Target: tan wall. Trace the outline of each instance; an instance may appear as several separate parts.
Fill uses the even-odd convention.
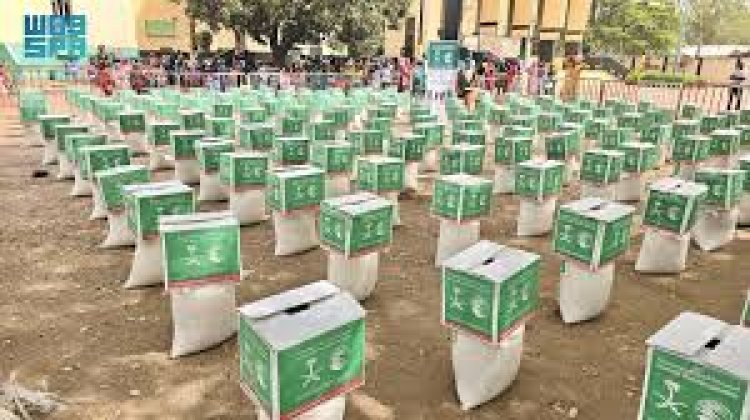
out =
[[[570,0],[570,9],[568,17],[568,21],[567,30],[572,31],[584,31],[587,27],[591,9],[591,4],[592,0]]]
[[[541,15],[541,20],[539,23],[539,28],[562,29],[565,27],[565,21],[568,4],[568,0],[545,0],[543,9]]]

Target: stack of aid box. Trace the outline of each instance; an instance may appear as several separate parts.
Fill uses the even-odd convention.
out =
[[[705,251],[715,250],[731,242],[735,235],[739,214],[739,204],[743,191],[745,172],[739,169],[728,169],[709,167],[698,168],[695,174],[695,182],[706,185],[708,189],[703,210],[699,212],[693,231],[693,238],[699,247]]]
[[[557,202],[557,198],[561,194],[564,174],[564,164],[558,161],[548,160],[530,160],[519,164],[515,171],[515,189],[520,198],[519,213],[517,231],[517,236],[536,236],[546,234],[552,230]]]
[[[581,198],[593,197],[610,200],[616,200],[617,185],[620,181],[623,170],[624,160],[624,154],[620,151],[605,149],[592,149],[584,152],[582,161],[581,174]]]
[[[238,220],[241,226],[266,220],[265,192],[267,172],[269,168],[269,160],[268,153],[256,151],[249,152],[238,152],[222,153],[219,158],[219,175],[222,185],[228,190],[229,198],[229,208]]]

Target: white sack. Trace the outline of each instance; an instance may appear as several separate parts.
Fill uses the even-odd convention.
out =
[[[742,226],[746,226],[750,225],[750,192],[744,192],[741,197],[739,204],[739,208],[738,225]]]
[[[224,201],[228,199],[228,195],[224,187],[221,183],[219,174],[218,172],[208,173],[200,170],[199,178],[200,184],[198,198],[197,198],[199,202],[212,201]]]
[[[295,420],[344,420],[345,409],[346,405],[346,395],[341,395],[324,402],[308,411],[296,417]],[[271,419],[262,408],[256,407],[257,420],[269,420]]]
[[[162,254],[160,239],[159,236],[147,239],[139,238],[136,241],[136,246],[129,277],[124,286],[126,288],[132,288],[152,285],[163,284]]]
[[[557,197],[551,197],[545,198],[541,201],[525,197],[521,197],[519,205],[519,214],[517,228],[517,236],[537,236],[544,235],[552,231],[557,201]]]
[[[608,304],[614,277],[614,262],[593,271],[583,265],[565,261],[565,268],[561,273],[561,279],[559,285],[559,294],[558,299],[563,322],[568,324],[582,322],[596,317],[602,313]]]
[[[698,165],[691,165],[682,163],[678,163],[675,176],[678,178],[685,180],[692,181],[695,179],[695,174],[698,168]]]
[[[503,341],[494,345],[488,344],[469,334],[459,331],[455,331],[452,347],[452,360],[457,394],[462,410],[468,410],[484,403],[494,398],[508,388],[517,376],[522,358],[523,342],[525,326],[521,326]]]
[[[92,183],[88,180],[83,179],[78,168],[75,168],[73,172],[74,172],[74,183],[70,192],[70,196],[77,197],[86,197],[92,195]]]
[[[346,195],[350,193],[350,179],[348,174],[333,174],[327,176],[325,180],[325,194],[326,198],[332,198],[341,196]]]
[[[405,188],[410,189],[417,191],[419,188],[418,178],[419,174],[419,170],[420,162],[405,162],[405,175],[404,184]]]
[[[513,194],[515,191],[515,171],[512,166],[504,165],[496,165],[495,168],[494,182],[493,193],[498,194]]]
[[[171,169],[175,167],[174,162],[166,159],[166,155],[165,151],[152,147],[149,151],[149,161],[148,166],[149,170],[154,171],[164,169]]]
[[[391,201],[393,205],[393,209],[392,218],[394,226],[398,226],[402,225],[399,209],[399,203],[398,199],[399,193],[398,191],[391,191],[383,194],[384,198],[385,198]]]
[[[74,178],[73,167],[71,162],[65,153],[58,152],[58,169],[57,180],[68,180]]]
[[[379,252],[374,252],[363,255],[348,258],[343,254],[334,251],[330,251],[328,261],[328,281],[334,284],[353,295],[356,300],[363,300],[370,296],[376,285],[378,278]]]
[[[92,200],[93,206],[91,214],[89,218],[91,220],[103,219],[107,217],[106,203],[104,202],[102,193],[98,185],[92,183]]]
[[[130,133],[128,134],[122,134],[121,137],[126,144],[130,146],[134,154],[138,155],[147,154],[147,140],[144,133]]]
[[[32,147],[39,147],[45,144],[41,127],[41,124],[37,122],[31,124],[28,128],[28,132],[27,137],[29,141],[28,144]]]
[[[713,251],[727,244],[733,240],[736,232],[736,227],[739,216],[739,208],[735,207],[730,210],[704,209],[697,215],[695,224],[692,230],[694,240],[698,247],[704,251]]]
[[[617,200],[617,183],[607,184],[602,184],[586,182],[581,182],[581,193],[580,198],[599,198],[604,200],[613,201]]]
[[[187,185],[194,185],[200,183],[200,163],[195,159],[180,159],[174,161],[174,173],[175,179]]]
[[[52,141],[45,143],[43,151],[42,164],[45,165],[50,165],[56,163],[58,159],[57,158],[58,153],[56,144]]]
[[[251,189],[243,191],[237,191],[231,190],[229,193],[229,209],[238,220],[241,225],[251,224],[267,220],[265,200],[265,193],[263,189]]]
[[[422,166],[426,171],[437,171],[439,168],[439,148],[435,147],[425,151],[425,156],[423,161]]]
[[[645,233],[637,261],[635,267],[635,271],[647,273],[678,273],[685,270],[688,251],[690,243],[690,233],[679,235],[648,228]]]
[[[617,201],[635,202],[642,201],[645,194],[647,177],[643,174],[639,173],[626,173],[617,184]]]
[[[108,235],[100,246],[103,248],[112,248],[128,246],[132,246],[136,244],[135,236],[128,226],[127,214],[124,210],[116,213],[109,212],[107,215],[108,227]]]
[[[476,220],[460,223],[447,219],[441,219],[438,237],[435,261],[436,267],[441,267],[444,261],[470,247],[478,242],[480,237],[480,221]]]
[[[275,256],[287,256],[318,247],[319,243],[316,226],[316,218],[314,213],[310,211],[299,211],[289,214],[283,214],[277,211],[273,211],[273,220],[275,236]]]
[[[236,313],[235,284],[216,284],[170,291],[172,310],[173,334],[171,357],[178,357],[208,349],[221,343],[236,333],[238,321]]]

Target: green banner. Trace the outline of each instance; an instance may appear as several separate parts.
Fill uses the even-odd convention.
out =
[[[167,19],[159,19],[157,20],[145,20],[145,32],[147,36],[152,37],[175,37],[176,33],[176,21]]]

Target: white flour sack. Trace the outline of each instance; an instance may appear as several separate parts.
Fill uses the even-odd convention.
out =
[[[644,236],[638,258],[634,269],[639,272],[650,273],[677,273],[685,270],[688,251],[690,243],[690,233],[679,235],[654,229],[647,229]]]
[[[74,172],[74,183],[70,192],[70,196],[77,197],[84,197],[92,195],[92,185],[90,181],[83,178],[79,168],[75,168],[73,172]]]
[[[128,225],[127,214],[125,211],[107,212],[108,230],[107,235],[100,247],[107,249],[112,248],[128,246],[132,246],[136,244],[134,234]]]
[[[645,175],[640,173],[625,173],[617,185],[617,201],[635,202],[640,201],[641,202],[647,188],[645,187],[647,179]]]
[[[739,203],[739,209],[738,224],[741,226],[746,226],[750,225],[750,193],[743,193]]]
[[[163,262],[161,245],[159,236],[147,238],[138,238],[136,241],[136,246],[129,277],[124,286],[126,288],[134,288],[144,286],[163,284],[162,260]]]
[[[604,200],[613,201],[617,200],[617,183],[607,184],[600,184],[587,182],[583,182],[581,185],[581,193],[580,198],[599,198]]]
[[[106,205],[103,198],[102,194],[98,185],[92,183],[92,202],[93,206],[91,214],[89,218],[91,220],[103,219],[107,216],[107,212]]]
[[[164,169],[173,169],[175,166],[174,160],[168,160],[166,157],[166,151],[162,148],[150,146],[149,151],[149,162],[148,166],[151,171],[159,170]]]
[[[561,315],[564,323],[576,323],[595,318],[603,312],[609,302],[614,276],[614,262],[593,271],[580,264],[563,261],[562,264],[558,298]]]
[[[224,201],[228,199],[228,195],[220,180],[218,171],[208,173],[204,171],[200,171],[199,180],[200,185],[199,189],[198,200],[202,202],[207,201]]]
[[[74,178],[73,167],[72,162],[70,161],[65,153],[58,153],[57,162],[58,160],[58,169],[57,180],[68,180]]]
[[[191,185],[200,184],[200,163],[195,159],[177,159],[174,163],[175,179],[185,184]]]
[[[713,251],[727,244],[733,240],[736,232],[736,227],[739,215],[739,208],[735,207],[730,210],[716,209],[707,208],[698,213],[695,224],[692,230],[693,235],[693,239],[700,249],[704,251]]]
[[[399,209],[399,200],[398,202],[399,192],[397,191],[384,192],[382,195],[393,203],[393,225],[398,226],[402,225]]]
[[[350,194],[350,179],[348,174],[331,174],[326,177],[325,184],[325,198],[331,198],[338,197],[344,195]]]
[[[530,198],[522,197],[520,201],[518,222],[517,227],[517,236],[537,236],[544,235],[552,231],[557,201],[557,197],[550,197],[546,198],[541,201]]]
[[[58,161],[57,154],[57,147],[55,142],[49,141],[44,144],[42,163],[44,165],[50,165],[55,163]]]
[[[236,190],[232,189],[229,193],[229,209],[237,218],[241,225],[256,223],[267,220],[265,194],[263,189]]]
[[[419,184],[418,179],[420,162],[406,162],[405,166],[404,181],[404,188],[411,189],[417,191],[419,188]]]
[[[344,417],[346,405],[346,395],[341,395],[325,402],[310,410],[294,418],[296,420],[344,420]],[[271,420],[271,417],[268,416],[264,409],[257,406],[256,415],[257,413],[257,420]]]
[[[363,300],[370,296],[376,285],[378,278],[378,270],[379,256],[378,252],[373,252],[369,254],[347,258],[344,254],[332,250],[329,252],[328,265],[328,280],[342,289],[353,295],[356,300]]]
[[[515,171],[512,166],[504,165],[495,165],[494,188],[493,192],[496,194],[511,194],[515,192]]]
[[[174,358],[201,351],[217,345],[228,339],[237,332],[237,318],[235,292],[235,284],[216,284],[190,288],[176,289],[170,291],[173,325],[173,337],[171,355]]]
[[[275,256],[285,256],[290,255],[315,248],[319,246],[316,224],[316,218],[314,213],[309,211],[297,211],[292,213],[284,214],[275,210],[273,213],[273,220],[275,235]]]
[[[435,262],[436,267],[441,267],[444,261],[477,243],[480,237],[480,221],[476,220],[460,223],[447,219],[441,219],[440,224]]]
[[[469,334],[460,331],[455,331],[452,345],[452,360],[457,394],[462,410],[468,410],[478,406],[492,399],[509,387],[516,377],[519,370],[522,357],[523,343],[525,327],[521,326],[503,341],[496,345],[488,344]]]

